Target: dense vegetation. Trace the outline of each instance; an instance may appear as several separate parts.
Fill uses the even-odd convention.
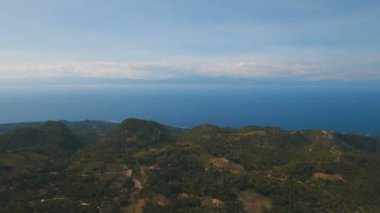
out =
[[[319,130],[285,131],[278,128],[246,127],[241,129],[223,128],[211,125],[201,125],[189,130],[168,127],[155,122],[135,119],[128,119],[119,125],[103,124],[97,123],[96,128],[91,128],[95,123],[79,123],[75,126],[66,127],[67,123],[53,122],[8,130],[0,137],[0,212],[380,212],[380,142],[378,138]]]

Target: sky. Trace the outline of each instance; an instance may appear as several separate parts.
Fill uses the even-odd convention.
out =
[[[375,0],[198,0],[41,0],[0,0],[0,80],[12,81],[17,79],[76,78],[95,78],[106,79],[113,78],[147,80],[188,79],[221,77],[225,78],[314,80],[371,81],[380,81],[380,1]]]

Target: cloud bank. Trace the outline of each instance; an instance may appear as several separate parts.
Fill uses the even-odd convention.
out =
[[[120,78],[142,80],[185,79],[191,77],[216,77],[239,78],[265,79],[270,78],[288,78],[304,80],[361,80],[380,79],[380,73],[376,70],[369,69],[358,72],[355,67],[350,67],[351,70],[347,69],[318,64],[278,64],[247,62],[220,62],[216,61],[208,62],[201,61],[193,62],[140,62],[136,63],[128,62],[68,62],[46,63],[28,63],[6,64],[0,64],[0,79],[40,78],[80,77],[97,78]],[[362,76],[371,77],[368,79],[361,79]]]

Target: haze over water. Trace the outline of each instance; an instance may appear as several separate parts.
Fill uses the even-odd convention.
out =
[[[174,85],[157,84],[153,85],[118,85],[56,86],[0,87],[0,123],[53,120],[78,120],[91,119],[113,121],[119,122],[128,117],[134,117],[155,120],[172,126],[191,127],[203,123],[210,123],[222,126],[240,127],[248,125],[277,126],[286,129],[308,129],[313,128],[380,135],[380,98],[379,100],[380,86],[367,86],[363,85],[351,86],[336,86],[332,85],[318,86],[297,85],[293,86],[286,85],[262,85],[258,86],[242,85]]]

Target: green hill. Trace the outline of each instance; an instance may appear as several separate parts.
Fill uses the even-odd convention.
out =
[[[50,121],[39,127],[17,129],[0,136],[0,154],[1,152],[0,160],[2,167],[7,170],[6,175],[18,175],[18,171],[25,173],[32,173],[40,169],[44,169],[46,165],[55,166],[61,163],[64,159],[68,159],[70,155],[79,149],[84,145],[75,134],[70,131],[64,124],[57,122]]]
[[[24,179],[22,173],[15,173],[11,170],[25,168],[20,163],[12,165],[1,163],[2,177],[13,175],[12,179],[4,180],[0,193],[0,212],[380,212],[380,167],[379,140],[371,137],[346,134],[324,130],[285,131],[278,128],[267,128],[252,126],[239,129],[223,128],[212,125],[201,125],[189,130],[170,127],[155,122],[136,119],[127,119],[114,129],[97,138],[96,142],[83,146],[84,142],[62,124],[54,122],[47,123],[41,127],[15,130],[0,136],[0,149],[2,153],[12,153],[1,156],[2,162],[12,162],[16,152],[26,152],[25,156],[43,155],[41,162],[54,161],[61,163],[51,165],[45,170],[27,170],[32,174],[40,174]],[[29,159],[30,165],[38,165],[40,158],[34,157]]]
[[[119,123],[104,121],[89,120],[79,121],[65,121],[63,120],[58,122],[65,124],[66,127],[72,131],[78,134],[81,134],[89,136],[91,135],[96,136],[100,136],[110,132],[111,131],[116,127],[120,124]],[[0,124],[0,135],[8,132],[15,129],[25,128],[38,127],[44,124],[44,122],[22,122],[20,123]]]

